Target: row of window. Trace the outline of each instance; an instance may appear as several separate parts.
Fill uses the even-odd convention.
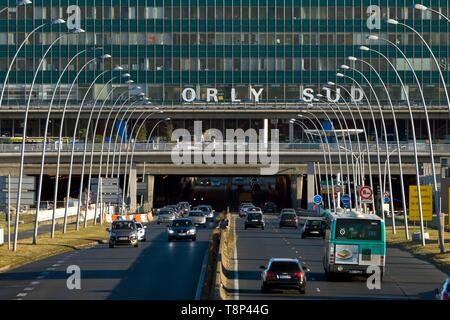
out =
[[[359,6],[338,7],[334,6],[270,6],[169,6],[161,7],[139,6],[89,6],[81,7],[82,18],[87,19],[202,19],[229,19],[240,20],[257,19],[261,20],[268,19],[290,20],[295,19],[335,19],[339,20],[368,19],[368,8]],[[13,19],[17,18],[38,19],[47,19],[64,16],[67,8],[63,6],[47,7],[40,7],[19,9],[12,7],[0,15],[0,19]],[[440,17],[427,11],[418,11],[411,7],[381,7],[381,14],[383,18],[394,17],[401,19],[440,19]],[[434,8],[445,14],[449,14],[449,9],[446,7]]]
[[[257,71],[332,71],[337,70],[343,62],[343,58],[290,58],[276,57],[249,58],[245,57],[237,58],[185,58],[168,57],[164,58],[139,58],[121,59],[117,58],[112,61],[113,65],[122,65],[126,70],[139,71],[232,71],[236,72]],[[416,71],[432,71],[437,70],[433,60],[430,58],[409,58],[410,62]],[[69,60],[65,59],[54,59],[48,58],[44,60],[41,70],[46,71],[56,71],[63,70]],[[27,59],[19,58],[16,62],[16,71],[33,71],[36,67],[36,62],[31,59]],[[398,71],[409,71],[408,63],[402,58],[395,58],[391,60]],[[375,66],[380,70],[388,70],[388,63],[383,59],[372,59],[371,64]],[[84,59],[79,59],[77,63],[72,63],[67,70],[71,71],[75,71],[86,62]],[[8,60],[4,58],[0,60],[0,71],[6,71],[8,67]],[[94,64],[90,64],[85,70],[92,71],[99,67]],[[361,70],[365,70],[370,71],[369,67],[363,64]],[[444,60],[441,64],[444,66]]]
[[[154,33],[150,32],[136,33],[132,32],[128,33],[94,33],[89,32],[79,35],[72,35],[64,37],[59,40],[58,44],[63,45],[150,45],[353,45],[372,44],[374,43],[366,39],[367,33],[262,33],[193,33],[189,32],[183,33]],[[386,38],[403,45],[408,45],[421,44],[421,41],[412,33],[408,33],[394,34],[390,33],[388,34],[381,34],[380,37]],[[423,33],[422,35],[430,45],[448,45],[450,42],[450,33]],[[41,45],[49,45],[61,34],[55,33],[38,33],[28,40],[28,44]],[[23,34],[0,32],[0,45],[15,44],[24,39],[25,35]]]

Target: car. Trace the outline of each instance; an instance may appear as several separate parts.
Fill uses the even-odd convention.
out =
[[[179,202],[177,205],[181,213],[181,217],[182,216],[188,215],[187,214],[191,207],[189,203],[185,201],[181,201],[183,202]]]
[[[261,292],[266,293],[274,289],[297,289],[301,294],[305,294],[307,281],[306,276],[306,271],[309,271],[305,264],[301,263],[297,258],[273,258],[270,259],[267,267],[263,266],[259,266],[262,270],[261,277],[262,282],[261,287]]]
[[[146,232],[147,226],[143,226],[142,223],[138,222],[135,222],[137,228],[138,236],[138,240],[144,242],[146,241]]]
[[[247,210],[250,208],[254,207],[254,205],[250,203],[245,203],[241,204],[239,211],[239,216],[241,217],[245,217],[247,214]]]
[[[265,223],[264,218],[262,212],[249,212],[245,221],[244,228],[244,229],[251,228],[261,228],[263,231],[265,227]]]
[[[200,210],[204,212],[206,216],[206,219],[210,221],[214,220],[214,211],[212,207],[213,206],[207,205],[200,205],[196,207],[196,210]]]
[[[162,208],[156,213],[157,217],[157,224],[164,223],[169,223],[173,221],[176,217],[174,211],[168,208]]]
[[[284,208],[280,211],[280,215],[284,213],[292,213],[297,215],[297,213],[295,209],[291,208]]]
[[[175,239],[189,239],[193,241],[196,241],[197,230],[194,224],[191,219],[187,218],[177,218],[170,223],[167,228],[168,241],[170,242]]]
[[[216,187],[220,187],[221,183],[222,182],[218,179],[213,179],[215,178],[211,179],[211,186]]]
[[[133,220],[117,220],[112,222],[111,228],[106,229],[109,233],[109,247],[112,248],[117,245],[133,245],[134,247],[138,247],[138,232],[136,224]]]
[[[263,212],[261,208],[260,207],[256,207],[254,206],[247,209],[247,216],[250,213],[259,213],[263,214]]]
[[[173,210],[174,214],[178,217],[181,216],[181,212],[180,208],[176,205],[167,205],[163,208],[167,208]]]
[[[188,218],[196,225],[203,226],[201,227],[206,228],[206,222],[207,224],[206,217],[206,213],[201,210],[190,210],[188,214]]]
[[[450,300],[450,278],[446,278],[448,279],[444,280],[440,287],[435,290],[436,298],[439,300]]]
[[[276,213],[277,211],[277,205],[275,203],[271,202],[267,202],[263,205],[263,209],[264,213]]]
[[[302,232],[302,239],[304,239],[308,236],[313,236],[325,238],[325,233],[326,223],[324,220],[320,219],[307,219],[303,227]]]
[[[289,212],[285,212],[280,214],[279,228],[286,227],[295,227],[297,230],[298,228],[298,219],[296,213]]]

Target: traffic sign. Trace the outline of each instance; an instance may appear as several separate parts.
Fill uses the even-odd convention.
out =
[[[322,202],[322,196],[320,195],[315,195],[313,198],[313,202],[316,204],[321,204]]]
[[[385,204],[389,204],[390,202],[390,197],[389,196],[385,196],[384,198],[384,202]]]
[[[347,207],[348,204],[349,206],[350,200],[350,196],[346,194],[345,194],[341,196],[341,200],[345,207]]]
[[[336,193],[340,193],[342,189],[340,185],[336,185],[335,187],[335,191]]]
[[[371,187],[367,186],[364,186],[360,188],[359,193],[361,201],[361,203],[369,203],[372,201],[373,191]]]

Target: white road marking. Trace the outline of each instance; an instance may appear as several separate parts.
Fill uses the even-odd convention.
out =
[[[31,285],[36,285],[40,283],[39,281],[35,281],[31,282]]]
[[[60,264],[64,263],[64,260],[60,260],[58,261],[56,262]]]
[[[34,290],[34,287],[28,287],[24,288],[24,291],[30,291]]]
[[[18,294],[15,296],[19,297],[23,297],[27,296],[27,293],[22,293],[24,292]]]
[[[235,275],[234,284],[235,293],[234,298],[235,300],[239,300],[239,279],[238,274],[239,276],[238,269],[238,265],[237,246],[237,240],[235,242],[234,254],[234,258],[233,256],[235,262],[234,265],[234,271]],[[237,220],[233,219],[234,225],[233,231],[234,237],[234,239],[237,239],[236,233],[236,221]]]
[[[316,288],[316,291],[319,292],[320,292],[320,288]]]
[[[47,270],[51,270],[50,271],[57,269],[53,267],[45,269]]]
[[[57,263],[55,264],[53,264],[52,267],[57,267],[61,265]]]
[[[201,299],[202,289],[203,288],[205,283],[204,283],[206,272],[207,263],[208,259],[208,247],[205,251],[204,257],[202,263],[202,267],[198,282],[197,287],[195,298],[195,300],[199,300]]]

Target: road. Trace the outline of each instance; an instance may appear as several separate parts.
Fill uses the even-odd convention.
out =
[[[387,247],[386,272],[380,290],[369,290],[366,285],[365,278],[340,279],[332,282],[325,281],[322,263],[323,255],[323,240],[311,238],[301,239],[300,234],[300,229],[288,228],[278,229],[278,219],[273,216],[266,216],[266,230],[256,229],[250,229],[244,230],[244,220],[236,215],[237,255],[237,266],[238,290],[231,291],[235,299],[252,299],[256,300],[265,299],[434,299],[434,289],[448,276],[429,263],[413,257],[408,253],[399,249]],[[307,273],[307,288],[304,296],[295,291],[276,291],[265,294],[260,294],[260,265],[266,265],[270,257],[298,258],[306,263],[311,271]]]
[[[206,229],[199,228],[196,242],[188,241],[175,241],[168,244],[165,225],[159,225],[149,222],[147,230],[147,241],[140,243],[138,249],[130,246],[121,246],[110,249],[107,244],[101,244],[85,249],[62,254],[47,258],[4,273],[0,273],[0,299],[84,299],[93,300],[116,299],[155,300],[195,299],[203,262],[209,243],[209,237],[213,226],[209,225]],[[69,276],[66,271],[69,265],[78,265],[81,270],[81,290],[68,290],[66,283]]]

